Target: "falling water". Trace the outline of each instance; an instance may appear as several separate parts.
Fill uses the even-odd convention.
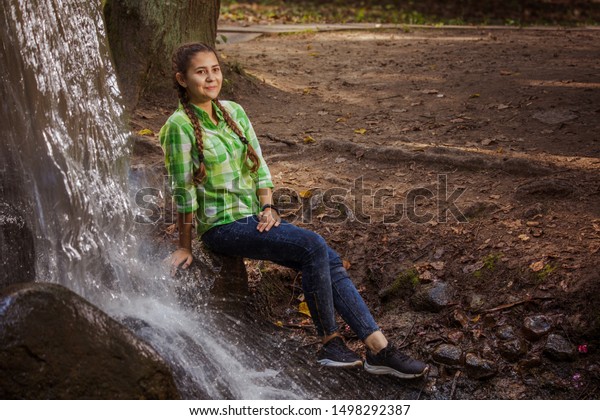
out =
[[[60,283],[99,306],[116,318],[135,322],[137,333],[152,344],[173,367],[181,395],[188,398],[206,395],[212,398],[256,399],[261,398],[306,398],[307,394],[292,379],[272,368],[262,340],[270,340],[254,326],[208,306],[201,312],[189,312],[179,307],[170,286],[172,282],[160,264],[153,267],[139,261],[133,233],[133,213],[127,193],[128,155],[128,133],[123,122],[124,112],[107,45],[99,1],[77,0],[0,0],[1,55],[0,60],[0,136],[0,197],[20,208],[34,230],[38,280]]]

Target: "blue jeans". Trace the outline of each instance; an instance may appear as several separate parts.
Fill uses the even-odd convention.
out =
[[[319,336],[329,335],[339,330],[335,318],[335,310],[358,336],[362,340],[379,329],[370,312],[348,275],[338,254],[329,247],[321,236],[313,232],[296,226],[283,220],[279,227],[273,227],[267,232],[257,231],[258,220],[256,215],[227,224],[215,226],[203,234],[202,240],[213,252],[259,260],[267,260],[302,272],[302,287],[306,301]]]

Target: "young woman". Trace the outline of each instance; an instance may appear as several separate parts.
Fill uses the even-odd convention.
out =
[[[282,220],[272,200],[273,183],[251,123],[241,106],[234,102],[218,100],[223,78],[216,52],[207,45],[194,43],[181,46],[173,54],[173,73],[180,104],[160,131],[160,139],[178,211],[179,248],[171,255],[169,262],[173,269],[189,267],[193,259],[191,250],[192,218],[196,219],[197,233],[208,247],[217,253],[270,261],[302,271],[302,288],[318,334],[324,343],[317,355],[319,364],[335,367],[350,367],[363,365],[361,358],[348,348],[338,332],[335,316],[336,310],[368,348],[364,369],[375,374],[389,374],[404,378],[419,377],[427,371],[427,365],[402,354],[387,341],[347,274],[340,258],[319,235]]]

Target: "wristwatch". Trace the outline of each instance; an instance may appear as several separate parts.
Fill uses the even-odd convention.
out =
[[[261,211],[263,211],[269,208],[273,210],[279,215],[279,209],[275,206],[271,204],[266,204],[262,206]]]

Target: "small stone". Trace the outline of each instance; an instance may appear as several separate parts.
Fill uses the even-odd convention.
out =
[[[506,325],[499,327],[496,331],[496,335],[499,339],[504,340],[512,340],[516,338],[518,338],[517,337],[512,326],[508,325]]]
[[[568,340],[561,336],[557,334],[549,334],[546,344],[544,348],[544,353],[550,358],[556,360],[564,361],[573,360],[576,358],[576,350],[575,346],[571,344]]]
[[[450,304],[452,294],[451,287],[445,282],[436,282],[421,286],[420,288],[411,299],[411,303],[415,309],[427,311],[438,312]]]
[[[474,294],[473,294],[470,299],[469,305],[469,309],[476,311],[482,308],[485,303],[485,299],[482,295]]]
[[[525,342],[519,338],[515,338],[513,339],[501,342],[498,346],[498,350],[505,359],[509,361],[515,361],[525,355],[527,351],[527,346]]]
[[[449,344],[440,344],[434,351],[432,357],[435,362],[450,366],[460,366],[463,362],[462,351],[459,347]]]
[[[466,371],[469,376],[476,379],[481,379],[488,378],[495,375],[498,372],[493,362],[491,361],[480,358],[474,354],[468,352],[465,359],[466,367]]]
[[[533,315],[525,318],[523,328],[523,332],[527,339],[534,341],[538,340],[545,335],[550,331],[552,327],[552,323],[550,319],[543,315]]]

